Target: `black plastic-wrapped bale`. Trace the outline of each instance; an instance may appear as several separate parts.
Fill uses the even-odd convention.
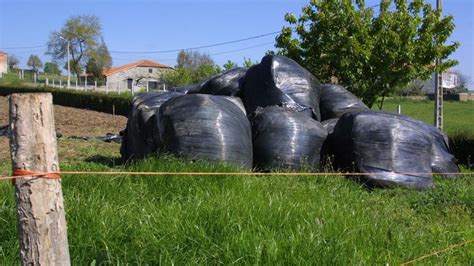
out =
[[[371,185],[383,187],[401,186],[419,189],[433,187],[431,164],[432,136],[419,122],[410,118],[392,113],[366,111],[357,113],[347,113],[340,118],[334,129],[334,151],[336,167],[349,171],[353,171],[368,174],[361,177]]]
[[[311,73],[292,60],[282,56],[268,55],[262,58],[262,62],[249,68],[245,76],[242,80],[241,89],[241,96],[248,114],[252,113],[259,107],[263,107],[279,105],[284,103],[303,106],[302,107],[311,108],[314,118],[320,121],[319,98],[320,83]]]
[[[335,125],[336,125],[339,120],[339,118],[334,118],[332,119],[325,120],[320,122],[324,129],[325,128],[328,133],[328,134],[332,134],[334,130]]]
[[[132,100],[126,127],[122,134],[122,143],[120,152],[123,160],[134,159],[139,159],[144,157],[149,154],[156,152],[159,145],[156,141],[155,135],[157,130],[154,127],[155,114],[163,103],[172,98],[182,95],[181,93],[171,92],[151,92],[139,94],[132,99]]]
[[[432,143],[431,156],[431,167],[433,172],[441,174],[446,177],[458,177],[457,173],[459,173],[460,169],[456,163],[456,159],[450,146],[448,137],[439,129],[430,125],[424,123],[420,121],[416,121],[420,124],[420,127],[422,127],[431,135],[433,144]]]
[[[321,122],[322,127],[326,130],[328,134],[325,140],[321,149],[321,162],[325,168],[326,167],[332,170],[332,159],[331,157],[334,153],[333,148],[336,141],[334,138],[334,133],[333,135],[335,125],[336,125],[339,119],[340,118],[335,118],[331,119],[325,120]]]
[[[325,84],[321,86],[320,93],[320,101],[319,105],[321,114],[321,118],[323,121],[328,119],[337,118],[341,117],[344,113],[366,111],[370,109],[354,95],[341,86],[332,84]]]
[[[229,96],[238,96],[240,92],[240,80],[246,75],[247,68],[239,67],[231,69],[210,78],[204,82],[200,84],[198,89],[192,91],[189,93],[194,93],[207,94]]]
[[[319,122],[302,113],[282,107],[272,106],[273,107],[260,108],[253,114],[251,118],[253,138],[254,160],[254,164],[258,169],[265,170],[269,170],[277,168],[286,168],[296,170],[307,168],[314,169],[319,169],[320,152],[323,142],[327,135],[326,131]]]
[[[442,173],[443,176],[448,177],[458,177],[457,173],[459,173],[460,169],[456,163],[456,159],[453,154],[453,152],[449,145],[448,137],[437,128],[432,127],[433,133],[433,141],[431,165],[433,172],[438,173]]]
[[[160,116],[158,120],[163,152],[167,152],[193,160],[202,160],[215,161],[250,168],[252,167],[252,150],[251,131],[250,124],[245,114],[241,108],[227,97],[201,94],[188,94],[171,100],[162,105],[160,109]],[[238,98],[233,100],[241,101]]]
[[[168,91],[181,93],[184,94],[192,93],[192,92],[197,90],[198,89],[198,85],[190,85],[188,86],[173,87],[168,90]]]

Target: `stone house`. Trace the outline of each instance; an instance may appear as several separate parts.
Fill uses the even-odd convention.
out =
[[[117,67],[112,67],[104,70],[103,73],[106,78],[106,85],[109,90],[121,91],[126,90],[130,90],[139,88],[143,89],[144,88],[151,90],[156,90],[161,88],[163,84],[161,78],[163,73],[172,70],[172,67],[149,60],[141,60],[136,62]]]
[[[8,56],[6,52],[0,51],[0,73],[7,73],[8,71],[8,65],[7,60],[8,62]]]

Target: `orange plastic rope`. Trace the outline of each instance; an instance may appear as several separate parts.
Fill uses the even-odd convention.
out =
[[[7,179],[14,179],[26,177],[35,177],[51,179],[60,179],[61,177],[60,172],[35,172],[22,169],[14,169],[13,172],[13,176],[4,178]]]
[[[387,174],[387,172],[375,173],[361,173],[339,172],[313,173],[305,172],[301,173],[295,172],[273,172],[269,173],[255,172],[127,172],[113,171],[109,172],[89,171],[73,171],[51,172],[45,173],[28,171],[19,169],[15,169],[12,176],[8,176],[0,177],[0,180],[9,180],[24,177],[41,177],[53,179],[60,178],[60,174],[77,175],[165,175],[188,176],[241,176],[367,176],[383,174]],[[474,172],[470,172],[466,173],[398,173],[396,174],[412,175],[416,176],[417,175],[443,174],[448,175],[474,175]]]
[[[404,266],[412,264],[415,262],[425,259],[429,257],[434,256],[439,254],[456,248],[461,247],[470,243],[474,242],[474,240],[468,240],[461,243],[452,245],[442,250],[436,251],[423,256],[417,258],[404,263],[400,264],[400,266]]]

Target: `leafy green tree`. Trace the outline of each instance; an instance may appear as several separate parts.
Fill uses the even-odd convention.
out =
[[[188,68],[195,70],[201,65],[215,65],[214,61],[212,59],[209,54],[198,52],[200,51],[195,51],[191,50],[187,51],[185,50],[181,50],[178,55],[177,60],[177,67],[181,67]]]
[[[102,74],[103,69],[108,68],[112,66],[112,59],[105,43],[102,41],[101,45],[99,45],[97,49],[90,51],[88,56],[89,58],[86,64],[86,73],[92,75],[96,81],[104,78],[103,73]]]
[[[191,51],[186,51],[182,50],[178,55],[177,60],[177,64],[174,70],[167,71],[163,74],[162,79],[167,84],[172,87],[181,86],[185,86],[199,83],[203,81],[212,76],[222,72],[220,66],[216,65],[209,55]]]
[[[452,16],[440,17],[440,13],[423,0],[414,0],[407,4],[407,0],[381,0],[378,15],[374,15],[374,9],[365,6],[364,0],[357,0],[355,4],[352,0],[313,0],[304,8],[299,18],[289,13],[285,15],[285,20],[291,25],[284,27],[277,39],[278,52],[293,59],[308,69],[323,82],[327,83],[335,80],[359,97],[370,107],[375,103],[378,97],[382,98],[379,108],[383,105],[383,99],[398,88],[406,86],[410,81],[417,79],[428,80],[432,72],[445,70],[458,63],[456,61],[447,59],[460,45],[456,42],[445,45],[454,28]],[[433,63],[436,57],[444,62],[437,67]],[[389,10],[393,1],[395,10]]]
[[[426,85],[427,81],[423,81],[418,79],[416,79],[407,84],[407,86],[398,88],[394,93],[398,96],[419,96],[423,94],[422,90]]]
[[[210,77],[220,73],[222,70],[218,65],[202,64],[193,72],[193,81],[192,79],[193,84],[196,84],[201,82],[209,78]]]
[[[98,16],[81,15],[79,16],[73,16],[68,19],[60,31],[53,31],[50,35],[49,40],[47,44],[48,48],[47,54],[51,55],[54,61],[62,60],[66,60],[67,56],[67,45],[70,44],[70,61],[71,73],[77,74],[78,79],[81,72],[82,67],[88,59],[93,50],[97,49],[102,39],[101,26]]]
[[[38,72],[39,68],[41,68],[43,65],[42,61],[40,59],[37,55],[31,54],[27,62],[27,64],[34,72]]]
[[[162,76],[162,80],[171,87],[185,86],[193,84],[193,73],[191,69],[182,67],[178,67],[173,70],[166,71]]]
[[[248,68],[254,65],[254,64],[258,64],[258,62],[254,62],[249,58],[244,57],[243,66]]]
[[[86,73],[92,75],[92,76],[96,81],[100,79],[102,76],[102,69],[99,65],[94,57],[90,57],[86,65]]]
[[[18,67],[19,63],[20,63],[18,58],[14,55],[9,55],[7,59],[7,62],[9,70],[16,70]]]
[[[44,69],[43,71],[48,74],[61,75],[61,71],[56,63],[52,62],[48,62],[44,64]]]
[[[79,64],[74,67],[72,67],[74,62],[73,61],[71,58],[70,63],[70,67],[71,75],[76,75],[79,79],[79,77],[83,72],[83,68],[81,64]],[[66,62],[63,67],[63,69],[67,70],[68,69],[68,65],[67,62]]]
[[[230,60],[229,60],[223,65],[224,69],[224,70],[228,70],[238,67],[237,63],[234,62]]]

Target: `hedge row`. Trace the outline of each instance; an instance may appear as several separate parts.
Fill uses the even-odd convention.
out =
[[[49,92],[53,94],[53,103],[58,105],[86,109],[108,113],[112,113],[115,106],[115,114],[120,115],[127,115],[128,113],[131,100],[131,96],[127,94],[106,94],[95,92],[90,92],[70,90],[47,87],[33,87],[14,85],[0,85],[0,96],[6,96],[13,93]]]
[[[472,133],[464,132],[459,132],[451,136],[449,136],[450,144],[453,149],[454,154],[457,159],[459,164],[462,164],[471,169],[474,165],[474,136]]]

